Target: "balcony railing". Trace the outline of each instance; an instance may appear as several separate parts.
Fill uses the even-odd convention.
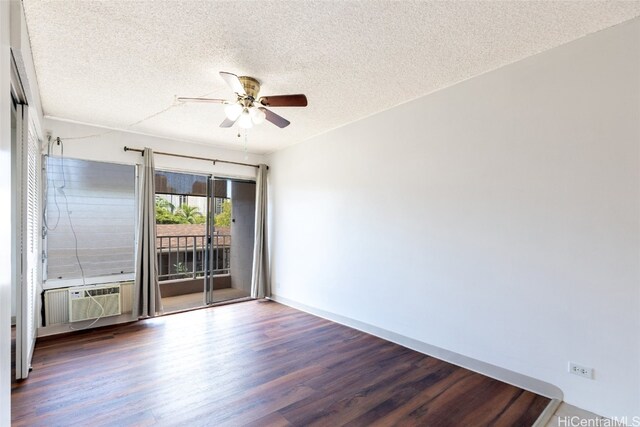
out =
[[[175,235],[157,237],[156,242],[158,261],[159,281],[169,280],[204,277],[205,271],[206,235]],[[230,274],[230,257],[231,235],[211,235],[212,264],[210,269],[213,275]]]

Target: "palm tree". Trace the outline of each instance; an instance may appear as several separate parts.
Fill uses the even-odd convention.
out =
[[[175,215],[184,219],[189,223],[194,224],[201,223],[204,218],[202,214],[199,212],[198,207],[192,206],[186,205],[188,204],[184,204],[177,210]]]
[[[175,210],[175,206],[167,200],[159,196],[156,196],[155,202],[156,206],[156,208],[165,209],[169,211],[169,212],[173,214]]]

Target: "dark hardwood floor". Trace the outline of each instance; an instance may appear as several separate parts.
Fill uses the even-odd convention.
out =
[[[129,425],[238,426],[411,426],[530,426],[548,403],[548,399],[363,333],[273,302],[253,301],[177,314],[130,324],[99,329],[38,342],[29,379],[12,385],[12,420],[14,425],[71,426]]]

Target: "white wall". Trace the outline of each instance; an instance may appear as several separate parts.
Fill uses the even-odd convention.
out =
[[[5,1],[0,1],[0,163],[0,206],[4,207],[0,211],[0,426],[10,426],[11,356],[11,267],[11,225],[10,214],[12,210],[11,195],[11,174],[10,109],[11,102],[10,93],[10,3]]]
[[[272,271],[274,294],[281,298],[376,327],[560,386],[567,402],[606,416],[640,415],[640,20],[635,19],[319,136],[270,156]],[[567,373],[568,360],[595,368],[594,381]]]

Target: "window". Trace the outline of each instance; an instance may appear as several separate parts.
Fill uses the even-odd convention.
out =
[[[135,191],[135,170],[134,166],[49,156],[46,160],[46,173],[47,179],[45,224],[47,256],[46,275],[48,280],[91,278],[134,272],[134,251],[136,212]]]

